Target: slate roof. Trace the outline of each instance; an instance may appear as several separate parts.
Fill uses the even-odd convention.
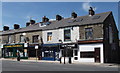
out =
[[[7,34],[19,33],[22,32],[26,32],[40,30],[50,30],[55,29],[62,28],[70,26],[76,26],[85,25],[89,24],[90,26],[90,24],[103,23],[106,18],[107,18],[110,13],[113,13],[110,11],[108,12],[107,12],[96,14],[92,16],[87,15],[85,16],[78,16],[77,18],[73,18],[69,17],[71,18],[66,18],[59,21],[55,20],[56,21],[50,21],[51,23],[49,25],[42,27],[39,26],[39,23],[34,24],[26,27],[17,29],[13,29],[5,31],[4,30],[2,34],[4,35]]]

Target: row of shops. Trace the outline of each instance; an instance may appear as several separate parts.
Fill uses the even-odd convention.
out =
[[[70,57],[73,63],[74,62],[98,62],[103,63],[103,46],[102,41],[92,41],[88,42],[87,40],[86,42],[80,41],[82,42],[74,43],[69,43],[63,44],[59,43],[53,44],[30,44],[26,43],[12,44],[7,44],[3,45],[2,52],[2,57],[7,58],[16,58],[17,56],[18,51],[20,54],[21,59],[29,59],[31,57],[35,57],[37,56],[39,60],[50,60],[54,61],[57,60],[59,61],[61,57],[61,62],[66,61],[67,62]],[[38,49],[35,49],[36,46],[38,46]],[[65,60],[64,59],[65,57]]]

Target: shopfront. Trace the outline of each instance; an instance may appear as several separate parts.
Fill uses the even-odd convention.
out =
[[[41,45],[39,44],[31,44],[33,43],[29,44],[28,49],[28,56],[29,58],[33,58],[36,57],[36,53],[38,58],[39,57],[41,56]],[[35,47],[37,45],[38,47],[37,52],[35,48]]]
[[[16,58],[17,56],[18,51],[20,54],[21,59],[27,59],[28,57],[27,53],[27,49],[25,48],[23,43],[19,43],[21,44],[9,44],[3,45],[2,54],[3,57],[6,58]]]
[[[53,60],[51,61],[59,60],[59,53],[60,49],[59,51],[60,45],[58,44],[43,44],[42,47],[42,60]]]
[[[77,53],[79,49],[78,50],[78,46],[77,43],[64,43],[66,44],[61,44],[60,53],[61,60],[62,64],[64,62],[68,63],[71,59],[71,62],[77,61],[78,59],[78,53]]]
[[[103,45],[103,40],[86,40],[84,41],[78,41],[79,45],[79,49],[78,54],[79,56],[78,61],[81,62],[91,62],[104,63],[104,58]]]

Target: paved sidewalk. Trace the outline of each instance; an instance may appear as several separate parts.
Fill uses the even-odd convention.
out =
[[[31,62],[43,62],[56,63],[61,63],[58,61],[53,61],[43,60],[39,60],[27,59],[22,59],[19,61]],[[11,58],[7,59],[9,58],[5,59],[3,58],[0,60],[6,60],[17,61],[17,59],[16,58],[12,59]]]
[[[91,63],[79,62],[75,62],[71,64],[82,65],[95,65],[104,66],[108,66],[111,67],[109,66],[114,67],[118,67],[118,65],[116,64],[104,63]],[[58,61],[53,61],[43,60],[39,60],[27,59],[22,59],[19,61],[25,62],[23,61],[28,62],[43,62],[46,63],[44,62],[49,63],[61,63]],[[8,60],[13,61],[17,61],[17,59],[13,59],[9,58],[5,59],[3,58],[0,60]],[[66,63],[64,64],[68,64],[70,63]],[[62,62],[62,64],[63,64],[63,63]]]

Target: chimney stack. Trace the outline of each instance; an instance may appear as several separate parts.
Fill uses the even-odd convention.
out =
[[[9,27],[8,26],[4,26],[3,29],[5,31],[9,30]]]
[[[71,18],[76,18],[77,16],[78,15],[74,12],[72,12],[71,16],[73,17]]]
[[[35,24],[35,20],[30,20],[30,24]]]
[[[19,29],[20,27],[18,24],[14,24],[14,29]]]
[[[42,19],[42,22],[48,22],[49,20],[45,15]]]
[[[58,21],[62,19],[62,16],[58,15],[56,15],[56,20],[58,20]]]
[[[89,12],[90,17],[91,16],[95,15],[95,13],[92,7],[90,7]]]
[[[27,22],[26,25],[26,27],[30,25],[30,22]]]

